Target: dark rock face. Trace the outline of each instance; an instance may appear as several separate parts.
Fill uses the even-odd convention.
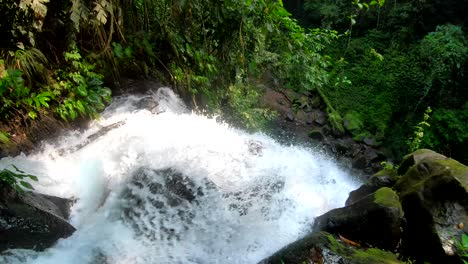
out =
[[[455,241],[459,241],[462,233],[468,233],[466,225],[468,221],[468,167],[430,150],[423,149],[406,156],[399,170],[403,175],[396,185],[396,189],[400,192],[400,196],[407,223],[404,227],[404,240],[403,249],[405,254],[413,256],[418,261],[428,261],[432,263],[462,263],[456,252]]]
[[[23,193],[16,193],[10,186],[0,185],[0,252],[12,248],[21,248],[39,250],[43,250],[53,245],[58,239],[70,236],[76,230],[64,219],[68,218],[69,211],[72,201],[66,199],[34,193],[27,192]]]
[[[259,262],[259,264],[281,264],[286,263],[297,264],[301,263],[313,264],[317,263],[350,264],[373,264],[377,263],[388,264],[396,264],[401,263],[394,254],[377,249],[371,248],[366,249],[353,247],[336,238],[332,235],[326,232],[317,232],[309,235],[287,246],[276,253],[272,256]]]
[[[349,239],[380,248],[391,250],[395,249],[400,239],[401,235],[400,227],[403,215],[398,197],[394,191],[387,187],[382,187],[374,193],[348,206],[332,210],[323,215],[316,218],[313,231],[325,231],[334,234],[339,234]]]
[[[141,235],[153,239],[163,239],[172,238],[179,239],[179,235],[177,231],[170,222],[179,222],[184,224],[184,229],[190,228],[192,220],[196,213],[194,209],[199,204],[199,199],[205,195],[204,192],[215,187],[211,182],[205,181],[196,183],[185,175],[172,168],[156,170],[146,167],[141,167],[133,173],[131,180],[123,191],[121,195],[122,200],[125,201],[123,208],[123,215],[124,221],[128,222],[134,229],[137,235]],[[147,218],[155,219],[153,221],[147,222],[143,220]],[[167,222],[169,218],[171,221]]]
[[[392,187],[396,182],[396,175],[395,171],[391,170],[383,170],[373,175],[365,184],[364,184],[357,189],[351,192],[345,204],[347,206],[352,204],[373,193],[379,189],[383,187]]]

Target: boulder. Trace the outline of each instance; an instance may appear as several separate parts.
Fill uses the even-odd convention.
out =
[[[460,238],[462,233],[468,233],[466,225],[468,221],[468,167],[454,160],[429,150],[422,149],[406,156],[403,161],[398,172],[404,173],[395,185],[400,194],[400,198],[407,223],[404,227],[403,244],[403,253],[411,256],[419,262],[427,261],[431,263],[463,263],[457,254],[456,245]]]
[[[64,219],[67,219],[72,201],[67,199],[30,192],[25,192],[19,193],[9,186],[0,183],[0,252],[12,248],[21,248],[39,250],[43,250],[53,245],[58,239],[70,236],[76,230]]]
[[[396,182],[396,170],[384,169],[373,175],[366,183],[362,185],[357,189],[351,192],[345,204],[347,206],[352,204],[373,193],[379,189],[383,187],[392,187]]]
[[[320,129],[312,129],[308,134],[309,138],[314,139],[312,140],[323,141],[324,137],[324,136]]]
[[[259,264],[281,264],[286,263],[290,264],[301,263],[313,264],[318,263],[357,264],[372,264],[376,263],[389,264],[396,264],[401,263],[393,253],[373,248],[364,248],[354,247],[346,243],[346,239],[341,240],[326,232],[319,232],[310,234],[303,238],[285,247],[270,257],[259,262]]]
[[[314,223],[313,230],[318,231],[325,231],[334,234],[339,234],[351,240],[376,247],[390,250],[394,250],[400,240],[401,234],[401,226],[403,215],[402,209],[397,195],[391,188],[384,187],[371,194],[348,206],[332,210],[323,215],[316,218]]]
[[[194,208],[199,203],[199,199],[204,196],[206,191],[215,188],[214,184],[205,179],[198,182],[194,181],[176,169],[170,168],[157,170],[147,167],[141,167],[133,173],[131,178],[126,187],[122,192],[120,196],[122,200],[123,220],[133,227],[136,234],[147,237],[151,239],[161,239],[164,237],[170,239],[180,239],[180,233],[182,229],[187,229],[191,227],[191,222],[196,212]],[[183,226],[181,230],[177,230],[172,224],[166,221],[168,219],[177,219]],[[146,219],[159,219],[159,221],[149,221]]]

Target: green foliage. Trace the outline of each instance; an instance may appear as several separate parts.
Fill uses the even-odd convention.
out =
[[[35,35],[42,30],[43,22],[47,12],[47,8],[46,4],[50,0],[23,0],[19,1],[11,0],[3,0],[1,4],[2,6],[0,13],[3,22],[0,25],[0,32],[2,32],[2,37],[0,41],[0,45],[2,53],[4,49],[11,50],[15,48],[23,46],[23,43],[28,43],[32,46],[35,46]]]
[[[16,172],[13,172],[7,169],[4,169],[0,171],[0,182],[6,183],[7,184],[12,187],[17,191],[20,192],[24,192],[23,188],[34,190],[33,186],[28,182],[24,179],[29,179],[34,181],[38,181],[38,177],[28,174],[27,174],[23,171],[17,168],[16,166],[12,165]]]
[[[228,104],[233,116],[234,116],[234,121],[238,121],[245,126],[248,130],[255,130],[266,127],[267,122],[273,120],[277,116],[276,112],[269,109],[265,108],[258,107],[258,102],[260,95],[260,93],[256,87],[249,87],[242,83],[238,83],[230,86],[228,91],[229,95],[229,99]]]
[[[344,125],[347,130],[355,133],[363,129],[363,123],[359,114],[355,111],[349,111],[344,117]]]
[[[3,131],[0,130],[0,143],[2,143],[6,144],[10,142],[9,138],[9,134],[7,132]]]
[[[432,110],[429,106],[425,111],[423,116],[423,120],[420,122],[414,127],[413,136],[409,138],[407,142],[408,146],[408,150],[409,152],[413,152],[421,147],[422,141],[423,143],[424,134],[425,130],[431,125],[428,122],[428,121],[430,117],[430,112],[431,114]]]
[[[98,112],[105,108],[105,103],[111,102],[111,90],[103,85],[103,76],[93,71],[96,66],[83,60],[78,50],[75,49],[70,52],[65,53],[65,60],[69,63],[69,67],[65,70],[58,70],[56,73],[56,83],[52,85],[51,90],[53,94],[61,97],[57,97],[58,106],[55,108],[55,112],[63,119],[67,121],[76,119],[79,115],[94,118],[98,116]]]
[[[468,235],[464,233],[462,233],[461,237],[459,240],[455,240],[455,244],[457,251],[457,253],[461,258],[464,264],[468,264]]]
[[[21,71],[13,69],[7,69],[3,77],[0,78],[0,102],[2,103],[0,107],[0,114],[3,118],[7,118],[15,114],[18,114],[18,111],[22,110],[26,111],[29,117],[33,119],[37,117],[37,112],[44,108],[49,108],[49,101],[54,97],[52,93],[46,91],[38,93],[32,92],[30,87],[26,86],[23,78],[22,77],[23,73]]]
[[[466,149],[468,145],[468,103],[465,103],[463,106],[457,109],[444,109],[446,108],[435,109],[431,119],[431,127],[427,132],[423,142],[428,147],[448,156],[457,157],[461,162],[466,163],[468,160],[468,156],[466,153]]]
[[[39,50],[35,48],[23,49],[25,48],[21,48],[15,51],[14,54],[8,61],[9,66],[17,69],[23,72],[29,82],[31,82],[35,77],[38,78],[42,74],[44,74],[45,70],[44,64],[45,65],[47,64],[47,60],[43,53]]]
[[[383,161],[379,164],[381,165],[383,170],[393,171],[398,169],[399,166],[395,165],[391,162],[385,161]]]
[[[468,48],[467,41],[461,27],[453,25],[443,25],[437,27],[435,32],[432,32],[425,36],[421,42],[420,49],[421,58],[429,63],[429,67],[431,72],[431,78],[446,79],[450,77],[453,72],[460,74],[461,69],[463,64],[468,57]]]
[[[131,48],[136,61],[145,61],[145,65],[156,67],[164,73],[169,75],[171,80],[186,97],[192,96],[195,107],[201,102],[214,112],[225,106],[230,108],[239,107],[239,116],[244,111],[244,105],[236,103],[237,92],[233,92],[233,87],[245,87],[240,89],[254,99],[255,91],[245,92],[255,86],[248,83],[267,71],[271,73],[283,84],[294,91],[305,92],[321,88],[328,80],[327,70],[331,63],[330,59],[322,54],[324,48],[337,38],[336,31],[315,29],[311,30],[302,28],[283,6],[282,1],[267,0],[263,1],[210,1],[206,0],[186,1],[142,1],[134,1],[131,7],[124,8],[124,34],[126,28],[130,29],[129,37],[113,45],[114,54],[118,59],[120,65],[130,65],[122,62],[132,60],[125,53],[126,48]],[[149,54],[140,59],[138,54]],[[145,35],[139,32],[152,32]],[[135,42],[132,38],[141,40]],[[141,64],[141,70],[146,68]]]

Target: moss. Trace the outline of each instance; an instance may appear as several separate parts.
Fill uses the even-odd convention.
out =
[[[395,186],[400,192],[400,198],[410,193],[419,191],[424,184],[433,177],[436,177],[442,175],[453,176],[468,192],[468,167],[455,160],[447,158],[441,158],[436,156],[425,158],[420,160],[424,163],[424,168],[426,168],[428,174],[423,173],[416,167],[421,163],[418,163],[410,168],[397,182]]]
[[[376,177],[387,176],[395,177],[396,175],[396,170],[393,168],[389,169],[391,168],[385,168],[381,170],[374,174],[372,177]]]
[[[392,189],[388,187],[382,187],[374,193],[374,202],[383,206],[390,207],[394,207],[399,209],[401,216],[403,213],[401,203],[400,203],[398,195]]]
[[[337,240],[333,235],[323,232],[322,236],[326,234],[326,236],[328,241],[327,246],[328,249],[350,261],[350,263],[357,264],[368,264],[373,263],[392,264],[401,263],[393,253],[374,248],[364,249],[356,248],[347,246]]]
[[[351,111],[346,114],[343,119],[345,128],[349,131],[353,132],[360,131],[363,127],[363,123],[359,114],[355,111]]]
[[[441,165],[444,166],[449,169],[453,176],[457,178],[464,186],[466,190],[468,186],[468,167],[457,161],[452,159],[445,159],[443,160],[437,160],[436,162]]]
[[[351,262],[357,264],[366,264],[375,263],[390,264],[403,263],[397,259],[396,255],[393,254],[389,252],[378,249],[372,248],[370,248],[366,250],[356,250],[354,254],[351,257]]]

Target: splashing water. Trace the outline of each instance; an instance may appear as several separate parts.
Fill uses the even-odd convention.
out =
[[[1,263],[202,263],[256,263],[309,231],[313,218],[343,204],[349,192],[358,186],[358,182],[342,171],[327,158],[309,149],[293,146],[285,146],[262,134],[249,134],[203,116],[189,113],[181,101],[169,88],[162,88],[150,95],[117,98],[91,127],[83,132],[76,131],[59,139],[54,145],[45,145],[42,152],[34,155],[3,158],[0,162],[0,169],[14,164],[29,173],[39,176],[39,181],[35,186],[36,190],[45,194],[78,199],[72,208],[70,223],[78,229],[71,237],[59,240],[55,246],[43,252],[15,249],[0,257]]]

